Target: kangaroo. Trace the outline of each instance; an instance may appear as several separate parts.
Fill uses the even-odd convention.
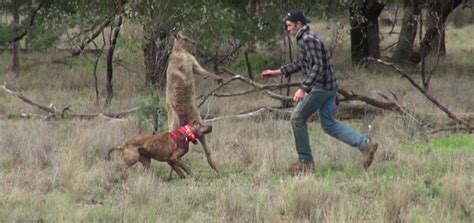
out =
[[[173,46],[172,51],[169,57],[169,61],[167,71],[166,98],[168,117],[168,123],[169,131],[175,130],[187,123],[193,123],[195,120],[205,126],[195,102],[195,86],[194,75],[201,76],[205,78],[209,77],[221,82],[223,79],[215,74],[204,69],[193,56],[187,50],[194,46],[196,42],[184,35],[179,31],[173,36]],[[211,156],[210,149],[207,143],[204,135],[199,137],[199,141],[203,147],[207,160],[212,169],[217,173],[219,172]]]

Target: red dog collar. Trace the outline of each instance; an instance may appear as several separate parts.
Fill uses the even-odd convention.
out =
[[[197,144],[197,140],[199,137],[199,135],[196,129],[190,124],[185,124],[187,125],[182,126],[176,130],[172,131],[169,131],[170,135],[177,145],[183,149],[187,152],[189,147],[189,144],[190,140],[193,144]]]
[[[197,144],[197,140],[199,137],[197,130],[190,124],[187,124],[179,128],[179,131],[188,138],[186,139],[190,141],[194,144]]]

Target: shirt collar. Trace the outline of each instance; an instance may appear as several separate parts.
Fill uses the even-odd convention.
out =
[[[309,26],[307,25],[305,25],[299,29],[296,35],[296,39],[299,40],[305,32],[309,30]]]

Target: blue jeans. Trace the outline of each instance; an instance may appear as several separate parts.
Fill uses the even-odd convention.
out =
[[[350,128],[343,125],[335,120],[335,111],[336,107],[335,102],[337,91],[329,91],[313,89],[312,91],[304,96],[303,100],[298,103],[295,108],[290,119],[293,131],[297,151],[299,159],[309,160],[313,160],[306,121],[311,115],[319,110],[319,115],[321,124],[324,131],[331,136],[353,147],[360,147],[364,145],[368,142],[367,138],[358,132]]]

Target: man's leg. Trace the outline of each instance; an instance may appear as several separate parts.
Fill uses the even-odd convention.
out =
[[[320,112],[320,118],[322,127],[324,131],[333,137],[338,139],[342,141],[351,146],[358,147],[363,156],[364,160],[363,165],[366,169],[370,166],[373,161],[375,152],[377,151],[378,145],[377,143],[370,143],[368,139],[364,136],[358,132],[337,122],[334,117],[335,113],[335,103],[336,91],[334,91],[325,104],[321,107]]]
[[[306,123],[308,118],[320,108],[327,100],[328,94],[323,94],[319,92],[311,92],[305,96],[302,101],[298,103],[294,110],[290,119],[293,131],[295,142],[296,149],[300,160],[306,160],[311,161],[313,160],[312,153],[310,145],[309,137]]]
[[[349,145],[355,147],[359,147],[363,146],[369,142],[367,138],[358,132],[340,123],[335,120],[335,114],[336,104],[335,106],[336,91],[331,91],[327,101],[322,105],[319,113],[320,115],[320,119],[323,130],[328,134],[337,139],[344,142]]]

